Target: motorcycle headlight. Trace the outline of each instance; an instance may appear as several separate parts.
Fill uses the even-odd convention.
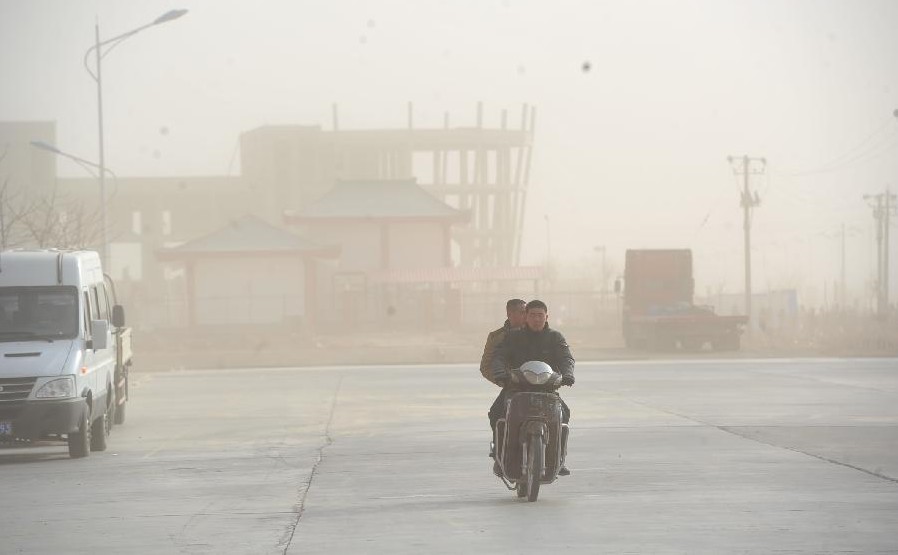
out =
[[[75,396],[75,390],[73,377],[67,377],[53,380],[45,384],[39,389],[35,395],[36,398],[46,399],[53,398],[66,398]]]
[[[551,377],[551,373],[536,373],[525,371],[523,373],[526,380],[530,383],[536,385],[542,385],[546,383],[549,379]]]
[[[521,372],[527,382],[536,385],[542,385],[548,382],[553,375],[553,371],[549,365],[540,361],[527,361],[521,367]]]

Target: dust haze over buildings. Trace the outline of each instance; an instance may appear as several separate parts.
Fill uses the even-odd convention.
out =
[[[140,26],[175,6],[190,9],[189,16],[132,37],[103,60],[106,165],[118,174],[122,187],[146,181],[141,203],[153,204],[153,188],[212,192],[215,175],[232,194],[205,207],[234,215],[243,204],[265,219],[279,208],[302,212],[300,188],[289,187],[257,207],[264,178],[249,180],[248,149],[284,130],[296,141],[304,128],[321,151],[350,138],[333,135],[335,121],[340,131],[408,129],[472,128],[502,129],[534,125],[517,257],[496,266],[551,267],[555,281],[593,290],[604,262],[606,288],[621,271],[626,248],[692,248],[695,254],[697,294],[737,294],[743,291],[741,182],[726,157],[747,155],[766,158],[765,174],[752,177],[751,188],[761,200],[752,217],[754,291],[795,289],[808,307],[833,305],[841,282],[841,229],[845,224],[846,303],[869,310],[876,257],[873,213],[863,196],[898,190],[898,37],[898,5],[892,2],[520,2],[268,2],[261,4],[216,1],[128,3],[0,0],[0,66],[6,85],[0,89],[0,121],[56,122],[51,138],[61,150],[97,160],[96,86],[81,66],[98,20],[104,38]],[[129,227],[155,226],[160,245],[167,249],[223,231],[221,227],[171,216],[176,207],[155,206],[153,216],[128,216]],[[459,225],[450,212],[433,213],[433,229],[413,233],[419,236],[450,226],[457,243],[426,266],[460,266]],[[308,235],[310,221],[300,213],[291,225],[327,267],[334,234]],[[89,195],[93,182],[77,165],[60,157],[54,161],[60,180]],[[415,157],[411,166],[390,176],[428,174],[418,182],[433,181],[437,161]],[[312,171],[302,185],[307,193],[326,181]],[[328,287],[359,287],[348,274]],[[254,222],[270,242],[286,239]],[[181,231],[177,241],[165,239],[165,227]],[[447,207],[465,209],[464,201],[443,198]],[[889,289],[898,292],[898,272],[892,272]],[[891,242],[891,259],[898,260],[898,241]],[[411,278],[381,275],[389,283]]]

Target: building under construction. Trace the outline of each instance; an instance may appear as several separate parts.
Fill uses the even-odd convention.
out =
[[[535,109],[525,104],[514,119],[503,109],[499,128],[486,128],[483,123],[483,107],[478,104],[474,126],[452,126],[448,114],[444,116],[442,128],[415,128],[412,107],[409,103],[407,126],[403,129],[345,130],[340,128],[337,107],[333,112],[333,130],[327,131],[318,126],[266,126],[241,134],[242,175],[255,189],[266,191],[264,207],[257,207],[274,220],[286,209],[297,211],[321,197],[339,181],[415,179],[419,185],[450,206],[469,213],[470,225],[453,229],[453,253],[458,265],[464,267],[510,267],[518,265],[535,121]]]

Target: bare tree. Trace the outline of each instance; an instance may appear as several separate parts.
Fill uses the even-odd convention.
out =
[[[59,248],[84,248],[98,244],[101,235],[100,231],[101,217],[94,211],[88,210],[82,202],[60,193],[57,186],[47,195],[39,197],[32,197],[14,189],[7,174],[0,185],[0,248],[4,249],[20,247]],[[8,146],[0,156],[0,166],[6,157]]]
[[[68,249],[83,248],[97,245],[100,239],[100,219],[99,215],[86,209],[83,203],[61,194],[55,186],[50,194],[34,200],[34,204],[27,217],[22,220],[22,226],[26,229],[29,242],[35,246],[42,248],[64,248]]]
[[[10,184],[10,176],[5,174],[0,185],[0,248],[4,249],[22,246],[28,241],[22,225],[24,220],[28,219],[33,210],[33,206],[20,191],[13,190]],[[5,146],[0,156],[0,167],[2,167],[8,153],[9,144]]]

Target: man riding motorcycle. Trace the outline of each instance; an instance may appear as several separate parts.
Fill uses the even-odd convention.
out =
[[[563,377],[561,385],[571,386],[575,383],[574,372],[575,362],[567,342],[563,335],[556,330],[549,328],[547,321],[548,312],[546,304],[539,300],[533,300],[526,304],[526,324],[522,329],[509,331],[497,349],[491,364],[493,383],[503,384],[503,389],[490,411],[491,426],[495,429],[495,422],[502,417],[505,407],[505,400],[510,392],[506,386],[507,376],[507,368],[516,368],[528,361],[543,361]],[[562,399],[562,421],[567,424],[570,418],[570,409]],[[565,466],[559,470],[559,475],[564,476],[571,474]]]

